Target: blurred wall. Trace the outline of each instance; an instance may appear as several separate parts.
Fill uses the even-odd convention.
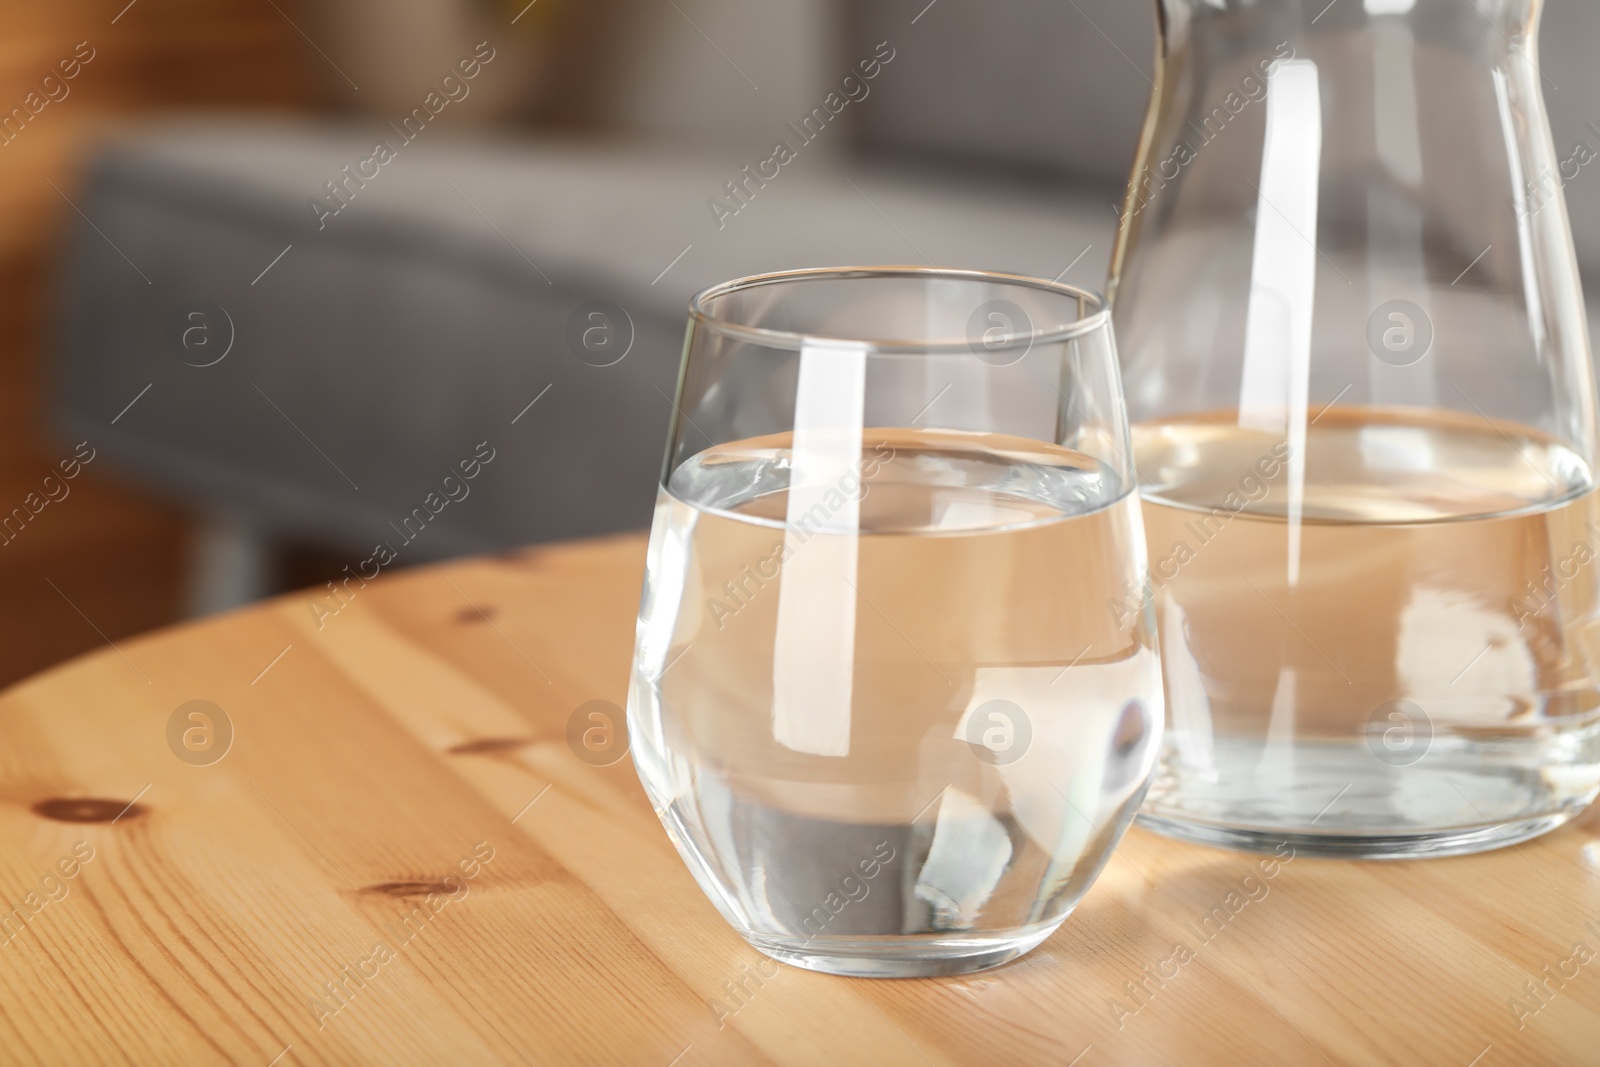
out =
[[[300,37],[282,14],[258,0],[93,0],[63,4],[0,0],[0,112],[23,106],[30,118],[0,136],[0,493],[0,514],[17,507],[40,508],[34,520],[0,550],[0,685],[54,663],[172,620],[177,612],[186,524],[176,513],[116,487],[90,462],[77,478],[62,483],[60,462],[73,459],[75,443],[56,439],[40,406],[45,340],[54,306],[55,237],[73,208],[76,163],[94,135],[135,115],[169,107],[227,105],[298,107],[307,96],[308,78],[300,63]],[[75,77],[63,78],[62,61],[77,62]]]
[[[630,32],[616,41],[614,98],[616,120],[623,126],[690,142],[744,145],[775,139],[784,119],[808,113],[843,74],[849,61],[835,59],[841,49],[834,0],[785,0],[780,4],[732,0],[648,0],[627,4]]]
[[[485,0],[309,0],[297,6],[305,12],[305,30],[322,51],[312,69],[321,84],[324,99],[344,110],[387,117],[406,114],[417,102],[418,86],[437,82],[481,42],[492,39],[497,53],[495,75],[471,86],[472,107],[453,113],[453,124],[463,115],[478,123],[531,114],[547,63],[552,28],[567,24],[577,0],[541,0],[516,3]]]
[[[861,109],[859,138],[873,150],[914,155],[949,162],[987,162],[991,167],[1066,175],[1118,190],[1126,183],[1149,98],[1155,46],[1154,0],[955,0],[929,8],[926,0],[877,0],[846,6],[854,50],[884,39],[899,44],[894,75],[876,88],[874,106]]]

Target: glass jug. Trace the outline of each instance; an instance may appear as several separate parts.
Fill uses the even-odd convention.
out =
[[[1596,690],[1600,556],[1595,403],[1584,305],[1537,63],[1538,0],[1160,0],[1156,85],[1123,209],[1110,281],[1148,536],[1149,579],[1109,608],[1136,612],[1153,595],[1164,663],[1169,721],[1163,763],[1140,818],[1157,831],[1216,844],[1372,857],[1465,853],[1516,842],[1559,825],[1595,797],[1600,780],[1600,702]]]

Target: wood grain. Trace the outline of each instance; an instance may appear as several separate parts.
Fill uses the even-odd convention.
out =
[[[1264,878],[1259,857],[1177,844],[1134,829],[1076,914],[1037,951],[999,970],[958,978],[878,982],[835,978],[768,964],[725,925],[679,861],[625,761],[590,767],[566,746],[567,718],[586,700],[624,701],[644,542],[627,536],[405,572],[358,590],[319,630],[305,594],[109,647],[29,680],[0,695],[0,921],[0,1062],[62,1064],[282,1063],[907,1064],[1583,1064],[1600,1059],[1600,957],[1578,963],[1573,946],[1600,947],[1600,820],[1593,812],[1542,840],[1476,857],[1379,865],[1294,858]],[[168,718],[192,699],[216,703],[236,732],[225,756],[203,767],[181,761],[167,743]],[[1523,983],[1549,982],[1534,1001]]]

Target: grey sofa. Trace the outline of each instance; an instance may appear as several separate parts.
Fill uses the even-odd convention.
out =
[[[484,440],[496,455],[463,501],[445,507],[412,550],[419,558],[647,525],[691,292],[717,280],[785,266],[928,260],[1056,275],[1077,259],[1070,276],[1096,284],[1106,267],[1109,197],[984,196],[984,189],[827,168],[782,174],[719,232],[705,204],[741,162],[661,151],[441,139],[411,147],[319,231],[307,195],[365,149],[361,134],[277,125],[178,126],[104,149],[93,165],[83,207],[96,224],[75,234],[58,396],[68,432],[94,440],[110,458],[176,496],[255,518],[265,532],[358,550],[410,512]],[[620,361],[568,341],[573,316],[594,300],[615,304]]]

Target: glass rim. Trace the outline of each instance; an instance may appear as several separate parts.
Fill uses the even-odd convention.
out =
[[[996,352],[1073,340],[1109,326],[1111,312],[1107,299],[1098,291],[1054,280],[999,271],[918,266],[885,265],[804,268],[756,274],[718,283],[695,294],[690,301],[690,321],[717,334],[784,350],[800,350],[809,342],[858,345],[872,352],[971,353],[971,337],[900,340],[867,340],[857,337],[835,337],[745,325],[718,315],[707,307],[710,301],[741,291],[785,283],[824,280],[881,278],[942,278],[1034,289],[1072,298],[1078,302],[1079,316],[1074,322],[1011,336],[997,345],[985,345],[986,351]]]

